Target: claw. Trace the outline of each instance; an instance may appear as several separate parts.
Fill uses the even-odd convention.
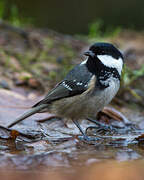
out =
[[[100,140],[100,138],[96,137],[89,137],[85,135],[86,136],[78,136],[79,139],[87,142],[96,141]]]

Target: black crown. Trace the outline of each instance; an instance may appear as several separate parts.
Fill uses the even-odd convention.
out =
[[[96,43],[91,46],[90,46],[89,50],[90,50],[97,55],[110,55],[116,59],[122,58],[123,60],[123,56],[121,52],[113,45],[109,43],[105,43],[101,42],[100,43]]]

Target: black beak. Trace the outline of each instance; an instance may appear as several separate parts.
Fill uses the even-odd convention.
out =
[[[85,54],[83,55],[93,57],[96,55],[91,51],[90,50],[83,53]]]

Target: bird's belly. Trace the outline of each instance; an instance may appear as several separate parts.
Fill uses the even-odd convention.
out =
[[[97,113],[104,108],[104,106],[108,104],[116,94],[119,88],[119,83],[117,83],[113,82],[109,87],[105,89],[100,91],[96,91],[95,93],[91,93],[83,95],[79,95],[72,97],[62,99],[55,102],[53,104],[51,108],[51,112],[56,114],[59,116],[72,119],[83,119],[92,116],[96,116]]]
[[[70,119],[82,119],[86,117],[90,110],[89,101],[87,98],[81,97],[80,95],[76,95],[78,96],[67,98],[65,98],[54,103],[53,104],[51,110],[51,111],[59,116]]]
[[[98,112],[104,108],[104,106],[108,105],[115,96],[116,95],[118,91],[120,86],[120,82],[115,79],[113,79],[109,82],[109,86],[102,91],[96,91],[95,93],[95,97],[97,97],[95,100],[95,104],[97,104],[97,106]]]

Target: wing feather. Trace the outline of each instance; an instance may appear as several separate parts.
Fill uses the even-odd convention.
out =
[[[56,87],[49,92],[44,99],[39,102],[32,107],[35,107],[41,104],[48,104],[56,100],[73,96],[78,95],[82,93],[88,89],[88,85],[93,75],[93,74],[89,72],[86,66],[82,64],[80,64],[74,67],[67,75],[64,80],[57,85],[56,86]]]

